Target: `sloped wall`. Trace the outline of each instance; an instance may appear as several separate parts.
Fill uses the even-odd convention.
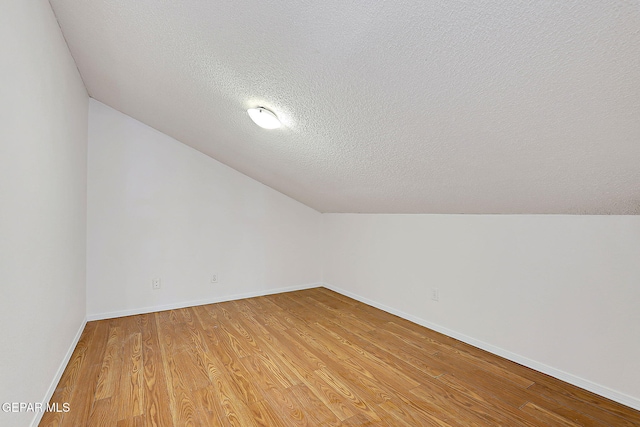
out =
[[[217,301],[317,285],[321,280],[319,237],[321,222],[320,213],[103,104],[92,99],[90,103],[89,128],[87,308],[89,320]],[[152,290],[152,278],[161,278],[161,290]],[[213,274],[220,276],[217,284],[211,283]]]

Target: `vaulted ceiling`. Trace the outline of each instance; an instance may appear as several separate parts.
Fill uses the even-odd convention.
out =
[[[149,125],[267,185],[322,212],[640,214],[640,0],[587,1],[583,0],[450,0],[414,1],[330,0],[320,1],[232,0],[50,0],[90,96]],[[249,118],[245,110],[258,105],[268,107],[278,115],[285,126],[269,131],[259,128]]]

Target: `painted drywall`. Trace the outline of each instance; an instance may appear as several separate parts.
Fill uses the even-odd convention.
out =
[[[87,286],[87,312],[90,319],[108,317],[279,291],[285,288],[296,288],[315,285],[321,281],[319,234],[322,218],[318,212],[97,101],[91,99],[89,111]],[[161,290],[152,290],[152,278],[161,278]],[[217,284],[211,283],[213,274],[220,276]]]
[[[329,286],[410,319],[457,337],[640,409],[640,255],[640,216],[524,216],[406,215],[325,214],[323,235],[324,281]],[[439,288],[439,303],[431,299],[431,288]]]
[[[0,2],[0,184],[0,394],[0,402],[44,402],[53,390],[85,319],[86,172],[87,122],[87,93],[48,2],[44,0],[21,1],[11,0]],[[39,418],[34,412],[11,413],[0,409],[0,425],[22,427]]]

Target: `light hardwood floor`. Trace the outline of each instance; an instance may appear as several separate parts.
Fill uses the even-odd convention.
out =
[[[45,413],[40,426],[269,426],[579,426],[640,426],[639,412],[323,288],[309,290],[88,323],[51,401],[61,405],[68,401],[71,410],[67,413]]]

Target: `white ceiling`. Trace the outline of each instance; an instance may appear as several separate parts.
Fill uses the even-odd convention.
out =
[[[50,0],[90,95],[97,99],[322,212],[640,214],[640,0],[520,0],[353,1],[199,0]],[[284,121],[284,128],[267,132],[251,122],[245,109],[260,105],[270,108]]]

